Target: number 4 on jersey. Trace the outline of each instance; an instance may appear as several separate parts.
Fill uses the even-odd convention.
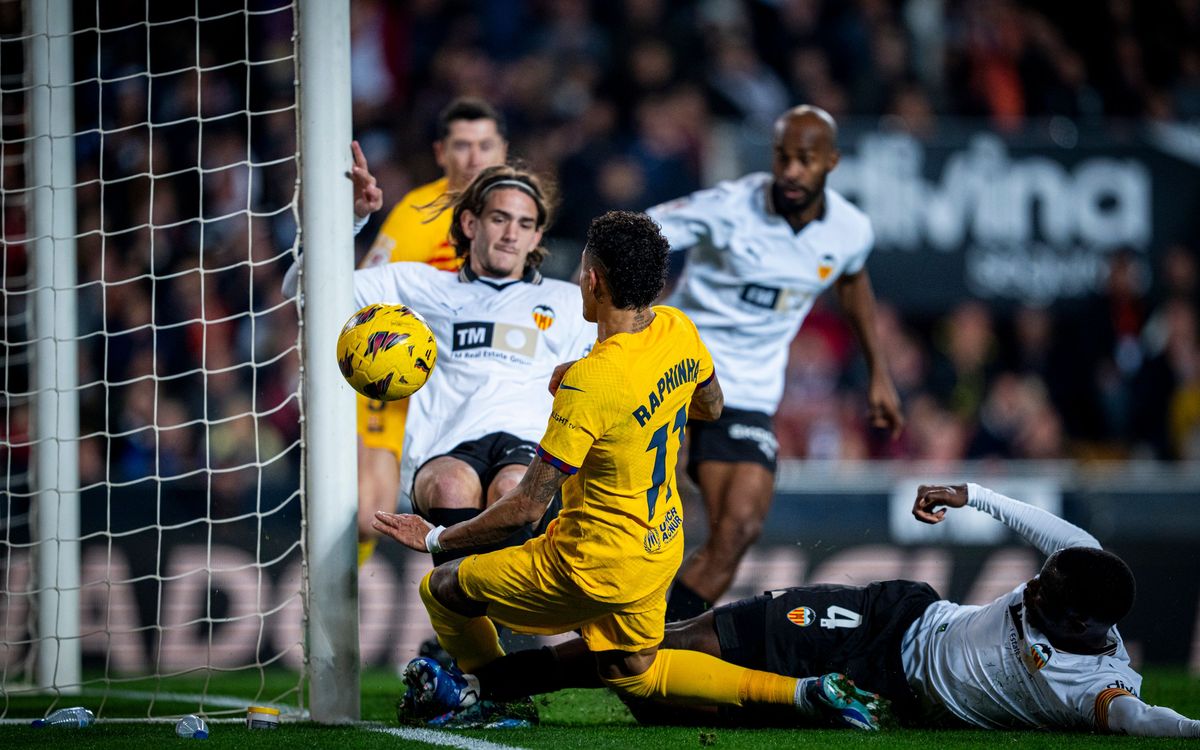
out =
[[[860,614],[833,604],[826,609],[826,617],[821,619],[818,624],[822,627],[828,629],[843,628],[855,628],[860,625],[862,619]]]

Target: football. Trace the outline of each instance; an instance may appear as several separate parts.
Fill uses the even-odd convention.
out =
[[[360,394],[371,399],[390,401],[406,398],[421,388],[432,374],[437,358],[437,344],[432,332],[418,313],[404,305],[371,304],[350,317],[339,336],[337,344],[337,360],[341,372],[349,384]]]

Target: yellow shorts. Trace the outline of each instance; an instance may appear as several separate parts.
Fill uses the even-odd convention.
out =
[[[579,629],[590,651],[639,651],[659,644],[663,639],[667,591],[673,577],[673,569],[665,576],[661,586],[648,596],[629,603],[600,602],[592,598],[572,580],[553,551],[549,537],[541,535],[518,547],[512,547],[464,558],[458,569],[458,583],[469,598],[488,603],[487,615],[495,622],[518,632],[545,635],[559,634]]]
[[[408,406],[408,399],[394,401],[377,401],[358,395],[356,399],[357,403],[357,431],[366,447],[390,450],[399,462],[401,457]]]

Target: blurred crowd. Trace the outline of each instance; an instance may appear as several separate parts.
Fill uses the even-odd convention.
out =
[[[1015,129],[1028,118],[1061,117],[1083,124],[1115,118],[1182,120],[1200,117],[1200,1],[1062,0],[1051,2],[1008,0],[494,0],[417,0],[407,3],[362,0],[352,5],[354,125],[381,174],[386,194],[399,197],[406,188],[436,176],[429,149],[436,112],[456,95],[471,94],[489,99],[509,116],[513,154],[560,179],[568,203],[556,229],[560,236],[581,238],[591,217],[608,208],[639,209],[681,195],[729,174],[721,132],[731,127],[763,131],[782,110],[797,101],[820,105],[838,118],[878,118],[921,137],[933,137],[941,116],[977,118],[998,130]]]
[[[506,113],[512,155],[558,180],[566,200],[551,239],[572,260],[589,219],[609,208],[640,209],[700,188],[740,167],[728,146],[730,130],[765,133],[774,117],[792,103],[813,102],[839,117],[878,118],[920,137],[932,137],[942,116],[971,117],[1004,132],[1031,118],[1188,120],[1200,117],[1200,0],[1066,0],[1049,4],[1010,0],[487,0],[356,0],[352,5],[353,124],[389,201],[439,175],[431,151],[437,111],[458,95],[481,95]],[[241,0],[199,2],[200,29],[188,18],[196,9],[114,1],[77,9],[76,100],[82,414],[83,483],[129,483],[155,475],[211,498],[215,514],[252,510],[264,482],[293,482],[299,467],[297,313],[278,287],[295,239],[296,175],[291,9],[280,2],[250,0],[248,17]],[[1200,362],[1196,342],[1196,258],[1184,245],[1165,253],[1153,287],[1118,253],[1105,292],[1078,303],[1000,313],[968,300],[938,319],[916,318],[883,302],[880,325],[911,424],[894,444],[864,430],[863,372],[844,326],[823,300],[793,344],[787,391],[777,424],[783,455],[815,458],[884,457],[1200,457]],[[24,96],[4,97],[4,185],[24,185],[22,149]],[[17,291],[27,266],[15,239],[28,230],[24,202],[12,191],[5,196],[6,290]],[[27,431],[28,401],[9,398],[3,437],[18,443]],[[26,309],[24,294],[6,301],[10,342],[30,337],[12,329]],[[20,29],[20,3],[4,0],[0,20],[10,38]],[[19,39],[0,48],[9,72],[22,67]],[[358,238],[363,253],[382,219],[379,215]],[[8,392],[25,387],[10,368]]]
[[[1081,126],[1118,121],[1189,121],[1200,117],[1200,1],[1068,0],[1049,4],[1008,0],[743,0],[590,2],[586,0],[502,0],[486,3],[423,0],[413,3],[357,2],[352,10],[354,125],[390,198],[437,175],[429,149],[437,111],[457,95],[479,95],[501,108],[509,120],[510,153],[558,179],[566,202],[553,232],[572,259],[591,218],[609,208],[642,209],[739,173],[737,155],[729,155],[730,132],[757,131],[760,143],[776,115],[795,102],[812,102],[842,119],[871,120],[922,139],[935,137],[940,117],[969,118],[1004,133],[1034,118],[1065,118]],[[781,455],[814,458],[1200,458],[1200,366],[1196,346],[1195,252],[1182,244],[1167,251],[1151,285],[1144,266],[1117,252],[1104,292],[1076,302],[999,311],[969,300],[933,320],[884,305],[880,325],[911,424],[902,439],[894,444],[865,430],[865,375],[848,331],[824,299],[793,343],[787,390],[777,421]]]
[[[201,516],[229,517],[274,506],[296,488],[300,464],[298,310],[279,290],[296,236],[296,142],[292,8],[285,2],[255,3],[257,14],[246,18],[242,2],[201,3],[201,24],[189,18],[197,9],[115,2],[77,8],[75,50],[76,172],[81,485],[144,501],[139,510],[159,515],[162,523]],[[33,372],[22,366],[30,351],[17,343],[32,340],[30,245],[19,240],[34,230],[23,191],[4,192],[6,355],[4,440],[14,444],[8,478],[15,493],[22,489],[19,476],[27,458]],[[4,185],[20,187],[33,179],[23,152],[29,93],[6,78]],[[0,48],[8,72],[22,69],[21,2],[0,2],[0,22],[11,39]],[[128,501],[117,517],[145,517]]]
[[[1162,255],[1160,290],[1153,296],[1131,253],[1114,253],[1104,291],[1077,301],[1049,307],[1021,306],[1001,316],[981,302],[967,299],[942,316],[930,320],[906,317],[884,302],[878,328],[909,422],[898,443],[867,431],[865,417],[866,368],[854,357],[852,333],[823,300],[792,343],[785,396],[776,422],[781,454],[821,459],[888,457],[947,462],[962,459],[1200,459],[1200,346],[1197,327],[1199,302],[1196,252],[1179,244]]]

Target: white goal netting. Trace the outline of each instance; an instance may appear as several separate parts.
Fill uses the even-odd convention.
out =
[[[249,700],[302,707],[303,639],[299,309],[280,293],[280,280],[294,253],[297,233],[298,163],[294,8],[281,0],[89,3],[0,0],[0,93],[2,97],[0,220],[3,331],[0,435],[0,719],[21,694],[85,695],[98,716],[115,697],[144,696],[148,714],[244,712]],[[39,19],[47,7],[74,6],[68,35]],[[70,66],[51,50],[65,47],[74,57]],[[78,404],[78,426],[72,434],[72,404]],[[69,133],[53,130],[66,114]],[[77,647],[83,670],[70,664]]]

